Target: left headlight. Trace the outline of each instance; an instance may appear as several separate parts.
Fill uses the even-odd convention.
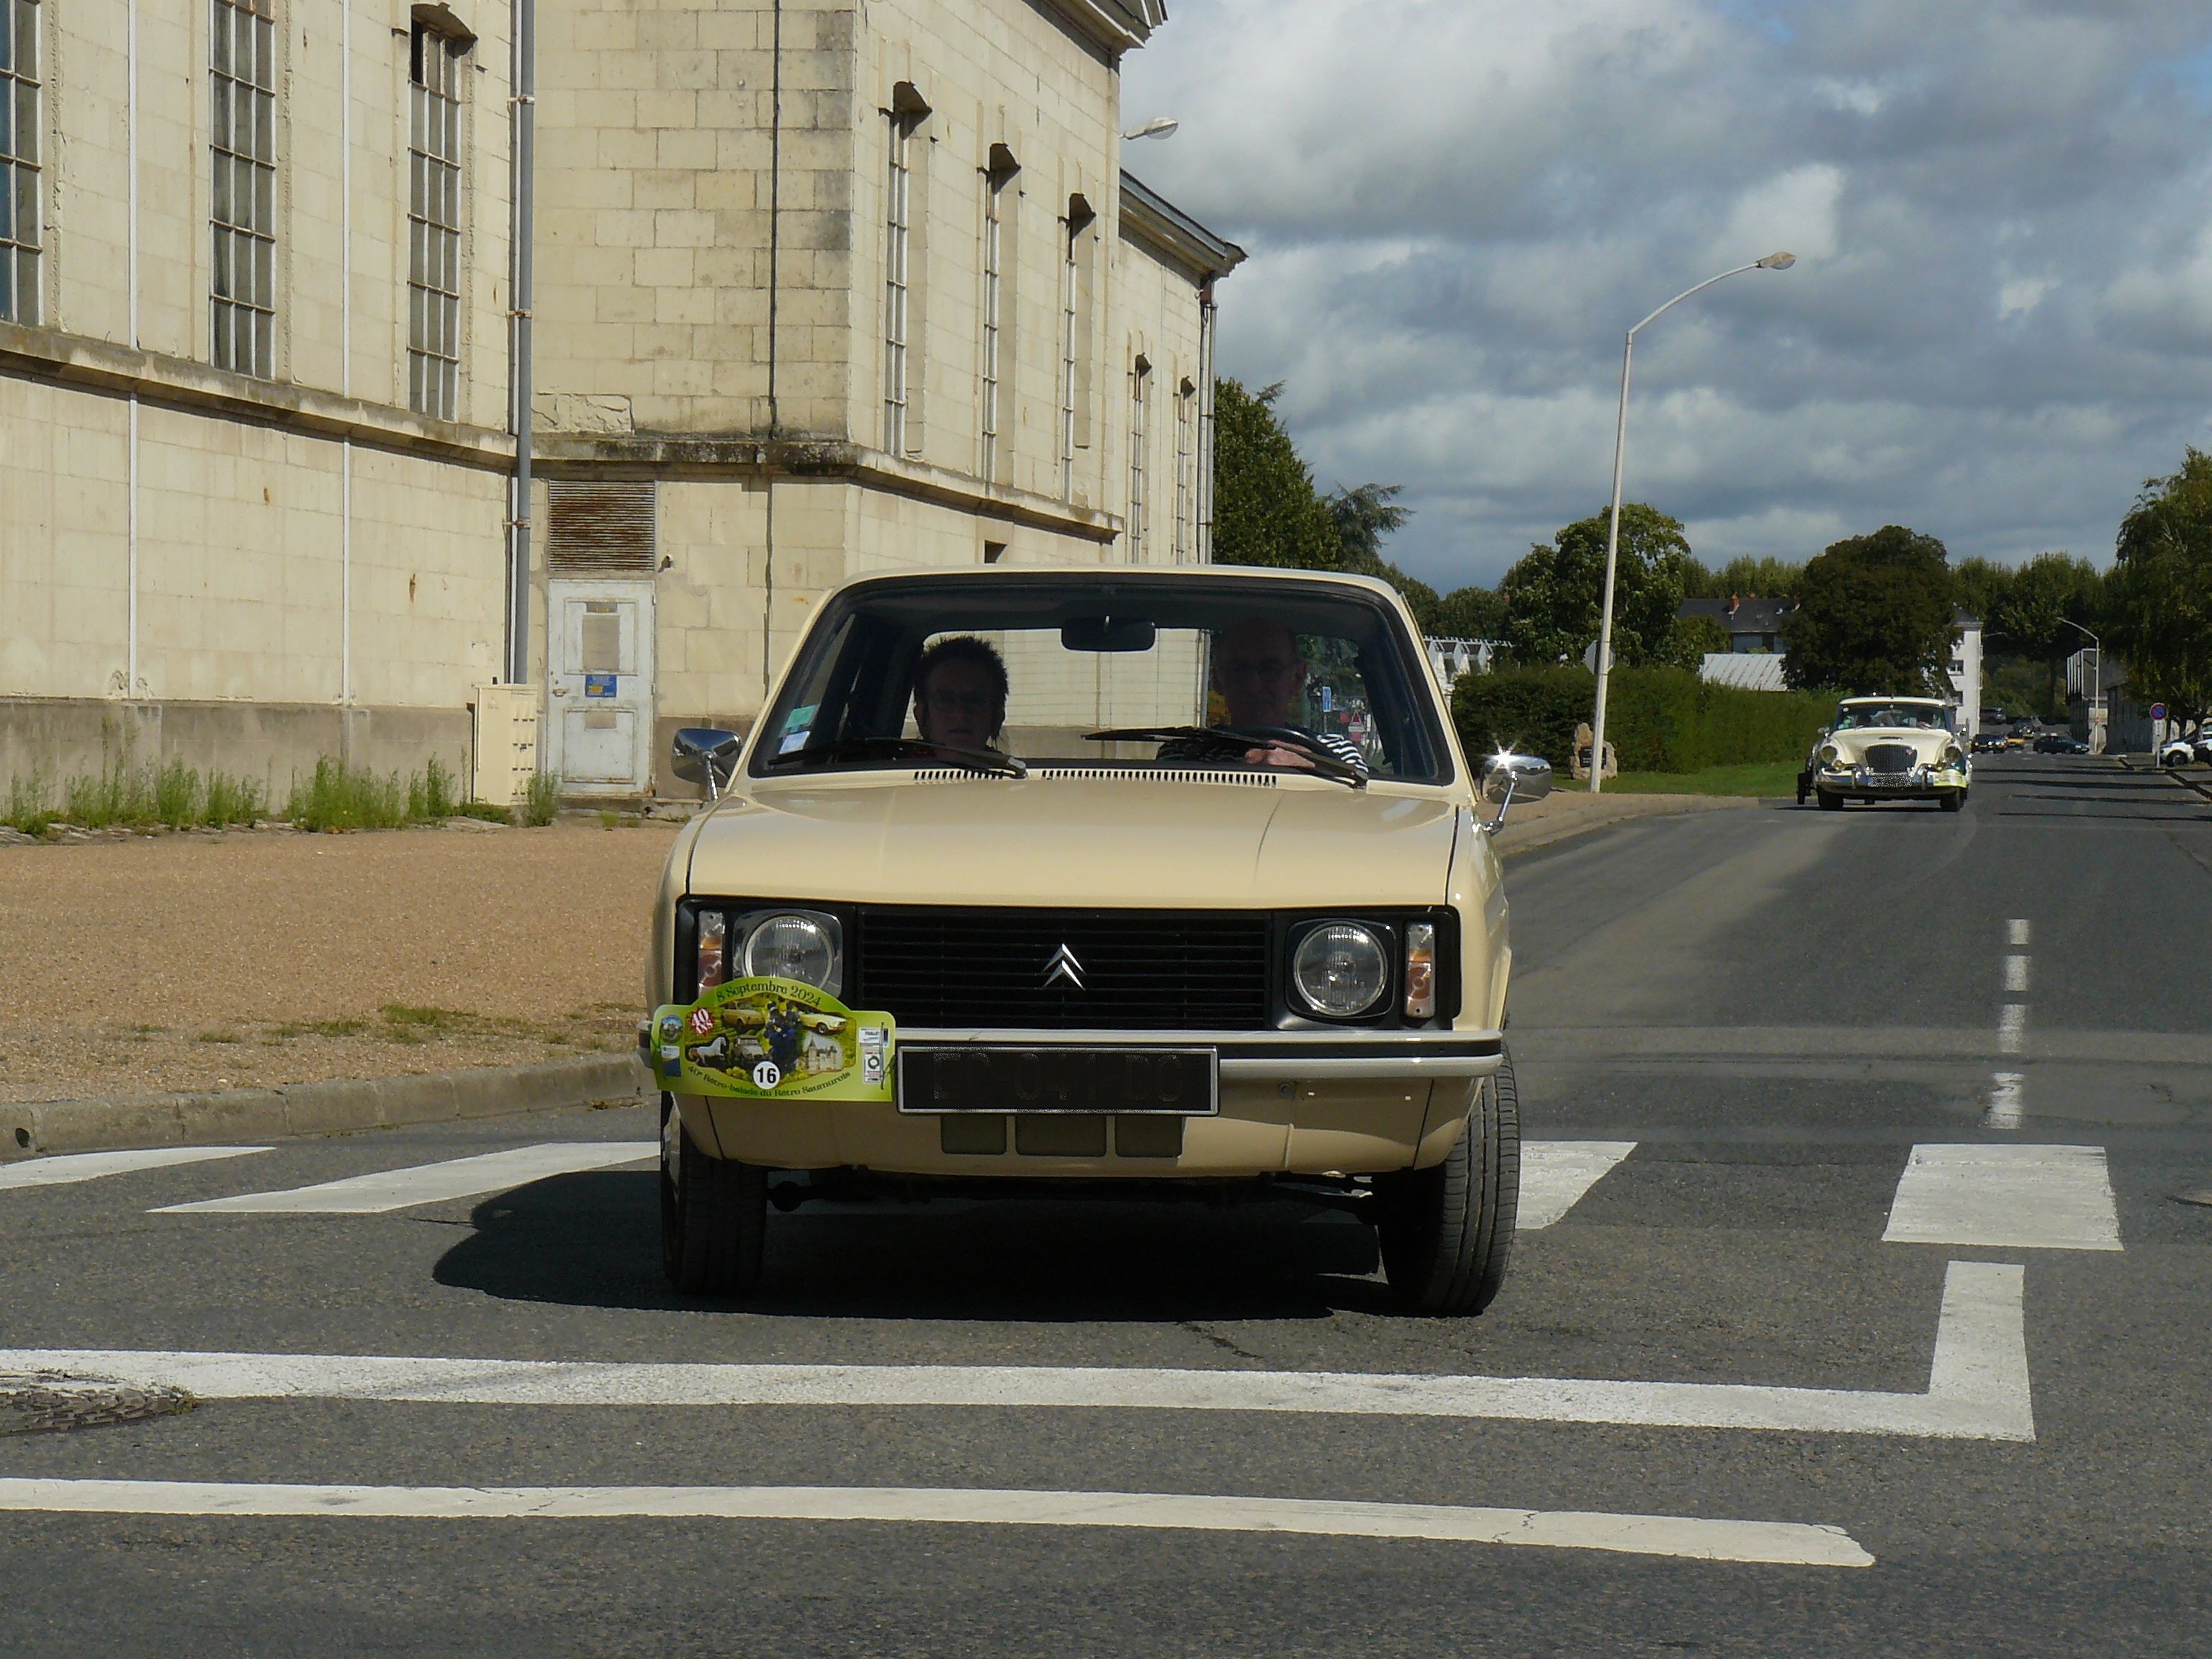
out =
[[[836,996],[842,989],[842,932],[835,917],[813,912],[775,911],[752,914],[738,918],[733,931],[743,934],[741,961],[745,977],[775,976],[799,981]]]
[[[1942,753],[1939,763],[1946,767],[1955,767],[1962,764],[1965,758],[1964,751],[1954,743],[1946,745]]]
[[[1375,930],[1353,922],[1330,922],[1313,927],[1298,944],[1292,956],[1291,977],[1299,995],[1314,1012],[1333,1018],[1353,1018],[1376,1008],[1388,992],[1390,982],[1389,956]]]
[[[1817,757],[1821,768],[1833,769],[1839,764],[1840,752],[1834,744],[1823,744],[1819,751]]]

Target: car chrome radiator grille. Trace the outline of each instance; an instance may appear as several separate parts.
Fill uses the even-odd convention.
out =
[[[1870,771],[1887,774],[1902,774],[1910,772],[1917,763],[1916,750],[1908,744],[1880,744],[1870,745],[1865,751],[1866,765]]]
[[[861,908],[852,951],[858,971],[847,1001],[854,1007],[887,1011],[903,1026],[1127,1030],[1251,1030],[1269,1025],[1270,918],[1264,913],[878,906]]]

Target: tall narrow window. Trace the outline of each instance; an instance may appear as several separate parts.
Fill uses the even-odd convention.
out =
[[[460,69],[466,44],[417,21],[410,38],[409,234],[409,354],[410,407],[421,413],[447,421],[457,419],[460,349],[461,138]]]
[[[908,336],[909,289],[912,121],[903,113],[894,110],[888,117],[889,141],[885,200],[884,361],[884,449],[890,454],[905,451],[908,389]]]
[[[1000,406],[1003,197],[1006,176],[994,170],[984,174],[981,254],[982,269],[979,407],[981,439],[980,473],[986,481],[998,477]]]
[[[273,374],[275,304],[276,39],[272,0],[211,0],[212,357],[216,366],[266,379]]]
[[[1143,562],[1146,553],[1147,515],[1147,453],[1152,376],[1150,362],[1141,355],[1135,359],[1131,379],[1132,394],[1129,436],[1127,528],[1127,556],[1130,562]]]
[[[1189,562],[1192,520],[1193,473],[1196,390],[1194,384],[1187,378],[1179,384],[1176,398],[1173,557],[1176,564]]]
[[[38,28],[40,9],[36,0],[0,0],[0,319],[24,325],[37,324],[40,313],[41,88]]]

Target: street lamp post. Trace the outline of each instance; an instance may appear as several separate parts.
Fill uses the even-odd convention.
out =
[[[2092,753],[2103,753],[2101,744],[2109,739],[2106,728],[2102,677],[2102,661],[2101,643],[2098,635],[2080,623],[2061,617],[2061,623],[2083,634],[2090,639],[2095,657],[2092,684],[2093,722]]]
[[[1636,334],[1679,302],[1729,277],[1754,270],[1787,270],[1795,262],[1795,255],[1779,251],[1746,265],[1726,270],[1677,295],[1630,329],[1626,337],[1618,414],[1600,635],[1595,661],[1596,681],[1589,786],[1591,793],[1601,793],[1616,580],[1619,517],[1621,504],[1626,428],[1633,346]]]

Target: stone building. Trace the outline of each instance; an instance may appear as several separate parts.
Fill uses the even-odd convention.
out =
[[[1212,285],[1242,255],[1121,172],[1119,63],[1164,20],[1158,0],[537,0],[534,52],[512,52],[509,5],[377,0],[0,0],[6,22],[0,262],[0,774],[67,775],[130,748],[285,781],[325,752],[379,768],[477,762],[482,710],[540,714],[540,763],[585,794],[672,787],[654,769],[673,725],[747,722],[817,597],[851,573],[890,565],[1206,558]],[[529,421],[536,482],[517,510],[511,71],[519,56],[535,68]],[[526,526],[526,576],[510,579],[510,529]]]

